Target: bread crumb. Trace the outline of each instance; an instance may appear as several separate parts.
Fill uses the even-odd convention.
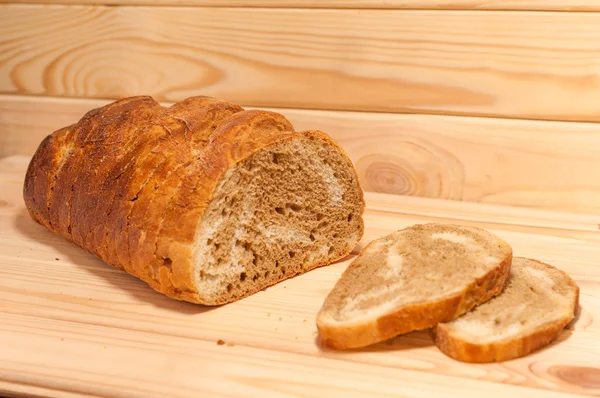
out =
[[[220,339],[217,341],[217,345],[224,345],[225,343],[226,342]]]

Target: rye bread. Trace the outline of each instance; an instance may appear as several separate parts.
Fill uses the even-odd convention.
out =
[[[509,273],[512,255],[512,249],[506,242],[483,229],[453,225],[430,223],[412,226],[370,242],[344,272],[325,300],[317,318],[317,326],[323,343],[333,348],[344,349],[361,347],[376,343],[404,333],[433,327],[438,323],[452,320],[500,293],[504,287]]]
[[[472,311],[451,322],[438,324],[432,331],[435,343],[444,354],[460,361],[478,363],[497,362],[525,356],[548,345],[560,335],[565,327],[574,319],[578,307],[579,289],[575,282],[565,273],[550,265],[531,259],[516,257],[512,261],[511,271],[507,285],[503,293],[476,308]]]

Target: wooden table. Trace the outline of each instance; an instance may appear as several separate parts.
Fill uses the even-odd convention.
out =
[[[600,217],[457,202],[367,193],[366,234],[357,250],[370,240],[411,224],[428,221],[452,222],[485,227],[508,241],[518,256],[531,256],[553,264],[572,275],[581,288],[581,314],[556,343],[528,357],[498,364],[476,365],[457,362],[441,354],[424,332],[412,333],[363,350],[339,353],[319,347],[314,318],[325,296],[351,259],[278,284],[247,299],[218,308],[209,308],[167,299],[131,276],[110,267],[88,253],[54,235],[30,219],[22,203],[22,182],[28,158],[11,157],[0,160],[0,395],[131,397],[296,397],[405,396],[418,397],[475,396],[479,397],[564,396],[573,394],[600,395],[600,322],[600,255]]]

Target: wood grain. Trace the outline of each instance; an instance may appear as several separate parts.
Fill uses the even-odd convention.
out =
[[[21,185],[28,157],[11,157],[0,160],[0,347],[0,390],[54,396],[148,397],[229,396],[267,397],[394,396],[424,397],[439,396],[450,390],[461,396],[510,396],[557,397],[572,394],[599,395],[600,349],[600,314],[600,268],[595,264],[600,255],[596,217],[426,199],[367,193],[366,236],[359,248],[369,240],[415,222],[434,220],[441,222],[463,221],[485,226],[484,220],[503,220],[490,229],[513,245],[516,255],[532,256],[548,261],[572,275],[581,288],[581,314],[555,344],[528,357],[498,364],[476,365],[456,362],[438,351],[425,333],[412,333],[363,350],[335,352],[319,347],[314,320],[317,310],[349,260],[301,275],[234,304],[212,309],[167,299],[132,277],[110,267],[31,221],[21,200]],[[580,239],[582,233],[597,236],[590,239]]]
[[[299,130],[315,128],[327,132],[343,147],[354,163],[364,190],[374,192],[551,209],[582,213],[600,214],[600,168],[600,125],[588,123],[551,122],[425,115],[324,111],[270,108],[286,115]],[[51,132],[75,122],[88,110],[106,104],[107,100],[87,100],[3,95],[0,100],[0,157],[12,154],[32,155],[43,138]]]
[[[162,100],[175,101],[201,92],[245,105],[305,108],[480,115],[557,120],[600,121],[600,68],[600,13],[548,12],[499,12],[300,9],[65,6],[5,5],[0,16],[0,92],[7,93],[106,98],[137,94],[151,94]]]
[[[19,3],[40,4],[76,4],[99,5],[137,5],[160,6],[188,6],[223,7],[258,7],[281,8],[347,8],[370,9],[426,9],[449,10],[536,10],[559,11],[593,11],[600,10],[600,4],[595,0],[577,0],[573,1],[563,0],[325,0],[321,1],[313,0],[198,0],[58,0],[19,0]],[[14,3],[14,0],[0,0],[0,3]]]

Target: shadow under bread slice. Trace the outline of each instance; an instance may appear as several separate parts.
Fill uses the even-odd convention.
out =
[[[574,319],[578,304],[579,288],[567,274],[547,264],[531,259],[515,257],[512,264],[510,276],[506,287],[502,294],[479,306],[472,311],[451,322],[438,324],[432,331],[435,343],[445,354],[460,361],[481,363],[502,361],[524,356],[545,346],[557,338],[566,326]]]
[[[500,293],[504,287],[509,273],[512,255],[512,249],[506,242],[483,229],[453,225],[430,223],[406,228],[376,240],[367,245],[345,271],[325,300],[317,316],[317,326],[323,343],[333,348],[344,349],[361,347],[380,342],[401,334],[432,327],[438,323],[452,320]]]

